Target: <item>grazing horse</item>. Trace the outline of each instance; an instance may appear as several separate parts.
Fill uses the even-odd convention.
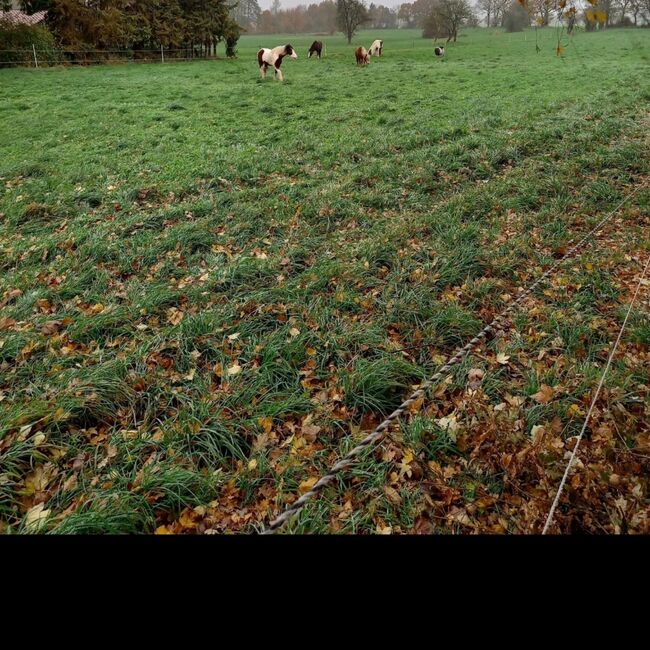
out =
[[[260,68],[260,74],[262,78],[265,78],[268,68],[273,67],[276,80],[283,81],[283,77],[280,68],[283,58],[286,56],[290,58],[297,59],[297,54],[294,48],[289,44],[283,46],[279,46],[272,49],[264,48],[258,50],[257,57]]]
[[[364,47],[358,47],[355,52],[356,61],[357,65],[365,65],[369,64],[369,54]]]
[[[443,45],[442,47],[435,47],[434,49],[434,53],[436,57],[443,57],[445,53],[445,49]]]
[[[381,56],[383,48],[383,40],[375,40],[371,45],[369,49],[369,54],[372,56]]]
[[[318,41],[314,41],[310,47],[308,57],[311,58],[312,54],[317,54],[317,55],[320,60],[321,56],[322,50],[323,45],[322,42]]]

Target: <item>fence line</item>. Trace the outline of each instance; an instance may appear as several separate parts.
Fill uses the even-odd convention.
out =
[[[546,535],[548,532],[565,486],[572,466],[575,460],[579,446],[583,438],[606,378],[608,372],[623,335],[624,331],[647,272],[650,265],[650,257],[648,257],[634,294],[631,300],[624,320],[617,337],[613,345],[605,367],[602,373],[600,381],[593,396],[590,406],[582,427],[576,441],[549,512],[541,535]]]
[[[176,61],[212,61],[227,58],[219,55],[193,52],[192,48],[173,48],[167,49],[162,46],[158,49],[114,49],[98,50],[57,48],[51,49],[39,49],[33,44],[31,48],[5,49],[0,49],[0,67],[23,67],[40,68],[48,66],[105,64],[118,63],[166,63]]]

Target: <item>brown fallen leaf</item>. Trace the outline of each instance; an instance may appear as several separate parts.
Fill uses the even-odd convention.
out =
[[[317,434],[321,431],[321,427],[311,424],[307,424],[302,427],[302,434],[307,442],[312,443],[316,440]]]
[[[393,488],[389,486],[385,486],[384,491],[389,501],[394,505],[398,506],[402,504],[402,499],[398,492]]]
[[[471,368],[468,374],[468,384],[471,389],[476,390],[481,384],[485,374],[483,370],[478,368]]]
[[[23,293],[23,291],[19,289],[6,290],[3,295],[3,299],[0,303],[0,307],[3,307],[16,298],[20,297]]]
[[[47,336],[55,334],[59,331],[62,325],[62,321],[54,320],[45,322],[41,329],[42,333]]]
[[[554,393],[553,388],[548,386],[549,385],[542,384],[539,391],[531,396],[537,403],[545,404],[552,400]]]

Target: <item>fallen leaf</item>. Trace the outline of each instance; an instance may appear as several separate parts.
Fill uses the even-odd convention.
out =
[[[456,440],[456,435],[459,429],[460,428],[455,414],[451,414],[451,415],[441,418],[435,420],[436,424],[444,431],[448,433],[450,438],[454,441]]]
[[[554,393],[553,388],[548,386],[549,385],[542,384],[540,390],[536,393],[532,395],[532,398],[539,403],[545,404],[551,401],[553,397]]]
[[[402,499],[398,492],[393,488],[389,486],[385,486],[384,491],[389,501],[394,505],[398,506],[402,504]]]
[[[317,434],[321,431],[321,427],[311,424],[307,424],[302,427],[302,434],[308,442],[312,443],[317,439]]]
[[[313,486],[317,483],[319,477],[314,477],[304,481],[299,484],[299,491],[301,495],[311,490]]]
[[[49,509],[45,509],[44,503],[39,503],[28,510],[23,521],[24,521],[26,531],[32,533],[38,532],[44,524],[51,511]]]
[[[54,320],[45,322],[40,331],[45,335],[52,335],[57,333],[60,329],[62,325],[62,321]]]
[[[164,525],[157,528],[156,527],[155,534],[158,535],[169,535],[173,534],[172,531],[166,526]]]
[[[485,373],[482,369],[472,368],[468,374],[468,383],[469,387],[475,390],[479,387],[481,383]]]
[[[545,427],[540,425],[536,425],[532,427],[530,435],[534,445],[540,443],[545,433]]]

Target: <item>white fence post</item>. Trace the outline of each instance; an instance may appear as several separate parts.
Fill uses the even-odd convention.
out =
[[[38,70],[39,66],[36,51],[34,43],[33,45],[33,54],[34,56],[35,66]]]
[[[164,55],[163,45],[161,43],[161,62],[163,63],[165,62]]]

